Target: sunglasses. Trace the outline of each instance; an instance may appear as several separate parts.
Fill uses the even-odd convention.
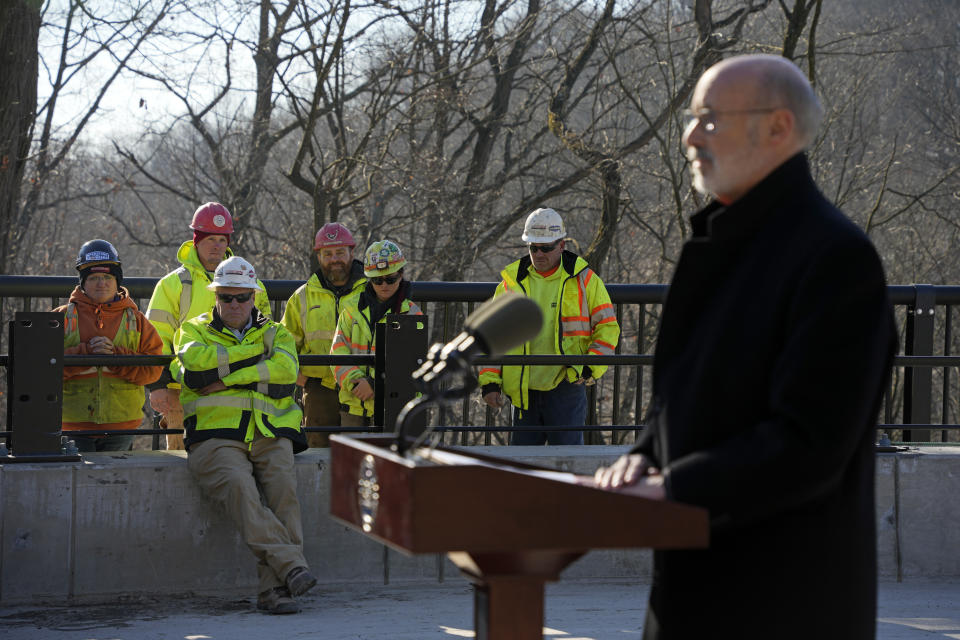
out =
[[[254,293],[250,292],[249,293],[239,294],[222,294],[218,293],[217,295],[218,301],[229,304],[235,300],[240,303],[244,303],[250,300]]]
[[[559,244],[559,240],[558,240],[548,245],[538,245],[532,244],[528,245],[530,252],[533,253],[539,252],[546,253],[552,252]]]
[[[391,285],[393,284],[402,278],[402,275],[398,273],[380,277],[369,278],[370,282],[374,285],[382,285],[386,284]]]

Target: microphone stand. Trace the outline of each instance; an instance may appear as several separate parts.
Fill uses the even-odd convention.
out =
[[[434,404],[442,406],[468,396],[479,385],[469,360],[460,351],[451,351],[441,357],[442,345],[438,343],[432,346],[427,355],[426,361],[413,375],[414,385],[422,395],[405,404],[397,418],[395,450],[401,457],[406,451],[417,448],[434,431],[434,427],[429,426],[408,448],[406,434],[408,420]],[[444,383],[456,382],[453,386],[443,388]]]

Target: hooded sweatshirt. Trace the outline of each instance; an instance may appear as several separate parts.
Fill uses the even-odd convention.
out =
[[[92,355],[87,342],[94,336],[105,336],[114,341],[124,319],[126,310],[130,308],[136,320],[136,330],[140,335],[139,348],[132,349],[116,344],[113,352],[117,355],[161,355],[163,347],[161,338],[153,326],[139,310],[125,287],[119,287],[117,298],[113,301],[100,304],[93,301],[78,285],[71,294],[69,301],[76,307],[79,336],[79,345],[64,348],[65,355]],[[102,367],[102,371],[98,373],[98,367],[64,367],[64,383],[100,375],[119,378],[135,385],[145,385],[159,379],[163,366],[146,366]],[[63,423],[64,430],[77,430],[101,428],[116,429],[133,429],[139,426],[141,419],[113,423],[79,422]],[[65,313],[70,305],[64,305],[53,310]],[[65,334],[71,329],[65,325]]]

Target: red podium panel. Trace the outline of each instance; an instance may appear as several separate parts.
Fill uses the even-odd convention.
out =
[[[475,622],[478,640],[540,639],[543,619],[543,587],[546,580],[556,580],[564,568],[592,548],[699,548],[708,546],[707,511],[697,507],[636,497],[576,484],[573,475],[459,450],[417,450],[412,457],[401,457],[389,449],[395,438],[380,436],[331,436],[331,515],[338,520],[405,554],[444,553],[475,583]]]

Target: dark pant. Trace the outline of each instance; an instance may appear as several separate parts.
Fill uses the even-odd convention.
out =
[[[78,450],[83,453],[125,451],[130,451],[132,448],[134,437],[133,435],[112,435],[99,437],[83,436],[70,436],[70,431],[65,431],[61,433],[75,441]]]
[[[304,389],[303,401],[304,419],[304,426],[340,426],[340,407],[338,390],[322,386],[319,378],[308,377]],[[313,432],[306,434],[309,447],[329,447],[329,440],[330,432]]]
[[[584,386],[563,381],[556,388],[546,391],[529,390],[529,406],[527,410],[514,409],[514,426],[583,426],[586,418],[586,395]],[[562,431],[549,431],[531,430],[511,432],[511,445],[525,445],[560,444],[570,445],[583,444],[583,432],[578,430]]]

